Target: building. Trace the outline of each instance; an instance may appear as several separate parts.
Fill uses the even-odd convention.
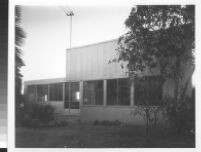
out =
[[[128,77],[128,72],[126,68],[121,68],[121,65],[126,65],[126,63],[119,63],[115,62],[111,63],[108,62],[118,56],[115,50],[117,47],[117,39],[110,41],[68,49],[66,52],[66,78],[29,81],[25,82],[25,93],[29,102],[45,102],[54,106],[58,115],[63,116],[75,115],[79,117],[81,121],[90,122],[97,120],[107,120],[111,121],[118,120],[124,123],[134,123],[139,124],[143,123],[143,119],[139,116],[134,117],[130,114],[135,110],[137,106],[143,104],[143,102],[148,101],[150,105],[157,106],[161,104],[163,98],[174,95],[174,85],[173,81],[169,80],[165,82],[158,76],[159,72],[156,68],[151,73],[148,69],[138,75],[145,76],[145,79],[140,78],[134,83],[136,84],[131,83]],[[190,73],[191,71],[186,72]]]

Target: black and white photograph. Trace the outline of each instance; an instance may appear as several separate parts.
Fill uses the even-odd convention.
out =
[[[15,5],[15,144],[15,148],[144,148],[196,148],[195,105],[195,66],[195,4],[159,5],[138,5],[134,2],[123,5],[69,5],[66,1],[66,5],[45,6],[41,5]]]

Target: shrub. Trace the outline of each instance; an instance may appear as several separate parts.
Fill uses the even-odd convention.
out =
[[[54,120],[54,108],[50,105],[47,105],[39,107],[38,112],[38,117],[41,122],[48,123],[53,120]]]
[[[121,125],[121,122],[117,120],[113,121],[104,120],[102,121],[95,120],[93,124],[96,125],[110,126],[117,126]]]
[[[151,135],[155,132],[156,132],[157,126],[159,121],[159,117],[158,117],[160,110],[161,112],[161,107],[155,106],[151,106],[146,105],[142,106],[137,106],[135,110],[130,114],[134,116],[134,117],[138,115],[143,118],[144,122],[145,122],[146,134],[147,137]]]
[[[64,120],[60,122],[59,125],[61,127],[69,125],[68,124],[68,122]]]
[[[96,125],[100,125],[100,122],[97,120],[95,120],[93,124]]]
[[[51,121],[54,120],[54,109],[51,105],[37,104],[33,104],[31,109],[30,110],[25,112],[24,115],[22,123],[23,125],[31,127],[35,127],[48,126]]]
[[[187,97],[182,101],[176,103],[172,100],[174,99],[166,98],[165,101],[164,110],[166,114],[168,117],[168,121],[169,125],[172,130],[173,131],[179,134],[184,133],[188,133],[193,129],[194,131],[195,127],[195,95],[193,91],[192,97]]]
[[[24,106],[25,100],[24,101],[24,96],[21,95],[17,97],[20,98],[16,101],[15,106],[15,111],[16,109],[15,113],[16,125],[20,125],[22,122],[23,121],[26,109]]]
[[[116,126],[122,125],[121,124],[121,122],[117,120],[115,120],[113,125]]]
[[[111,122],[107,120],[103,120],[101,123],[101,125],[105,125],[106,126],[111,125]]]

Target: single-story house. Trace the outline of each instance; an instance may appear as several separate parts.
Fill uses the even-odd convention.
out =
[[[66,78],[27,81],[24,83],[25,93],[28,102],[45,102],[54,106],[57,114],[61,116],[65,116],[74,115],[79,117],[80,121],[87,122],[92,122],[96,120],[102,121],[105,120],[113,121],[117,120],[124,123],[134,123],[139,124],[143,123],[143,119],[139,116],[134,117],[131,113],[135,110],[138,105],[142,104],[143,101],[148,100],[150,105],[156,106],[161,104],[163,98],[167,96],[173,97],[174,93],[174,84],[172,80],[164,81],[158,76],[159,72],[156,68],[152,73],[148,69],[138,74],[145,77],[146,79],[139,78],[135,83],[131,83],[128,76],[128,70],[121,67],[121,64],[125,65],[126,63],[120,63],[114,62],[110,63],[108,62],[118,56],[115,50],[118,46],[117,39],[108,41],[74,48],[66,50]],[[192,71],[187,68],[186,78]],[[190,90],[191,86],[189,86],[188,93],[190,94]]]

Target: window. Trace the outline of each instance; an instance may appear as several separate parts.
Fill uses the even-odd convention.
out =
[[[162,86],[163,82],[161,78],[158,76],[147,76],[149,77],[141,78],[137,79],[135,82],[135,86],[134,97],[135,105],[151,105],[155,106],[160,105],[162,98]]]
[[[48,93],[48,85],[37,85],[37,102],[40,102],[47,101]]]
[[[113,80],[107,80],[107,105],[115,105],[117,102],[117,80],[115,79],[111,79]]]
[[[88,81],[84,82],[83,100],[83,104],[86,105],[102,105],[103,103],[103,81],[101,80],[97,80],[99,81]]]
[[[118,79],[118,104],[121,105],[130,105],[130,84],[129,79]]]
[[[127,78],[125,79],[115,79],[107,80],[107,105],[130,105],[130,86],[129,79]]]
[[[31,85],[27,86],[27,100],[31,102],[35,102],[36,100],[36,86],[34,85]]]
[[[62,101],[62,91],[63,93],[62,88],[62,83],[57,83],[59,84],[50,84],[49,90],[50,88],[50,93],[49,98],[50,96],[50,101]]]
[[[70,88],[70,84],[71,83],[67,82],[65,84],[65,99],[64,106],[65,108],[69,108],[70,106],[70,100],[69,102],[70,98],[70,93],[69,95]]]
[[[66,108],[75,109],[79,109],[80,95],[79,86],[79,82],[69,82],[65,83],[65,100],[64,107]]]

